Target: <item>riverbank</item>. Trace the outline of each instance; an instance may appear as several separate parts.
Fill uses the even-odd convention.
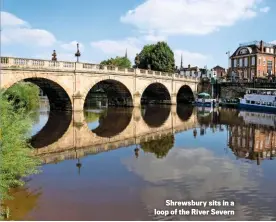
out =
[[[30,175],[35,174],[39,172],[38,166],[40,165],[40,161],[34,157],[31,151],[32,148],[28,141],[30,137],[30,132],[32,124],[32,116],[31,110],[39,106],[38,88],[36,86],[26,83],[19,83],[7,90],[0,89],[0,108],[1,116],[0,114],[1,136],[1,149],[0,156],[1,154],[0,177],[0,191],[1,195],[0,199],[1,203],[1,215],[4,219],[9,217],[9,210],[5,205],[4,201],[13,197],[9,195],[9,189],[25,185],[23,179]]]

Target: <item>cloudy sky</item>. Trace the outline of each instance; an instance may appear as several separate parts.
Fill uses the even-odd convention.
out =
[[[82,56],[81,61],[97,63],[110,57],[124,55],[127,47],[129,56],[132,60],[145,44],[154,43],[161,40],[166,40],[175,53],[176,65],[180,64],[180,55],[183,54],[184,65],[212,66],[216,65],[227,66],[227,59],[226,50],[233,52],[240,43],[256,40],[271,42],[276,40],[276,31],[275,27],[276,15],[276,0],[270,0],[134,0],[49,0],[45,1],[25,0],[1,0],[1,56],[7,56],[50,59],[53,48],[57,51],[59,60],[75,61],[74,54],[76,50],[76,42],[80,43]]]

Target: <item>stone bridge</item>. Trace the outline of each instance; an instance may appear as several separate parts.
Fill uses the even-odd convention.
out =
[[[109,85],[113,85],[113,91],[107,92],[110,97],[115,96],[123,98],[129,98],[129,106],[139,107],[141,103],[141,99],[147,90],[149,90],[149,95],[154,96],[160,94],[160,100],[166,100],[171,104],[175,104],[188,94],[194,95],[197,91],[197,86],[200,79],[189,77],[184,77],[180,75],[172,73],[167,73],[149,70],[120,68],[118,67],[84,63],[73,62],[53,61],[32,59],[5,57],[1,57],[1,63],[0,88],[8,88],[20,81],[26,81],[31,82],[39,86],[47,94],[50,104],[51,110],[67,110],[82,111],[88,94],[92,88],[101,83]]]
[[[58,162],[67,159],[79,158],[89,154],[94,154],[132,145],[139,144],[139,143],[158,139],[166,135],[188,130],[197,127],[197,119],[196,110],[192,107],[186,107],[172,106],[165,109],[158,109],[161,111],[154,113],[160,117],[157,121],[153,122],[151,116],[147,117],[147,114],[142,115],[141,108],[135,107],[127,111],[121,108],[115,108],[110,115],[107,113],[106,118],[109,123],[105,125],[103,120],[95,130],[90,130],[82,112],[70,112],[66,115],[61,111],[59,115],[53,116],[50,115],[47,123],[39,133],[33,137],[31,143],[35,148],[34,153],[42,159],[43,163],[49,163]],[[109,118],[114,120],[119,119],[113,124],[119,126],[114,128],[113,133]]]

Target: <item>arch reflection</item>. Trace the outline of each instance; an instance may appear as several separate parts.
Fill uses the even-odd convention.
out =
[[[132,116],[132,108],[126,108],[112,107],[99,114],[98,123],[100,125],[91,131],[94,133],[98,136],[107,138],[116,136],[117,135],[125,130],[129,124],[131,120]]]
[[[141,109],[142,115],[143,118],[145,122],[149,127],[156,128],[160,127],[165,123],[168,118],[170,114],[171,108],[170,106],[150,105],[151,106],[146,106]]]
[[[72,111],[59,111],[53,110],[49,113],[49,117],[47,122],[45,126],[36,134],[30,139],[30,142],[33,148],[41,148],[49,145],[52,144],[57,141],[64,135],[68,128],[72,120]]]
[[[177,114],[179,118],[183,121],[185,121],[189,120],[189,119],[192,115],[195,108],[193,107],[195,106],[189,105],[177,105]]]

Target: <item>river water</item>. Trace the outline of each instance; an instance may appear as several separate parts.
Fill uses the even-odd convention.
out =
[[[276,220],[276,176],[276,163],[274,159],[276,147],[276,115],[240,111],[229,109],[204,109],[187,106],[171,107],[150,106],[141,109],[119,108],[91,108],[84,112],[85,119],[81,121],[77,115],[63,112],[59,113],[50,113],[44,106],[34,117],[35,123],[32,130],[33,138],[31,142],[37,148],[35,152],[43,162],[41,173],[28,178],[25,188],[13,190],[14,200],[8,201],[12,220],[227,220]],[[155,210],[194,209],[204,209],[203,207],[173,207],[165,206],[165,200],[194,201],[229,201],[230,206],[207,206],[205,210],[232,210],[235,215],[209,216],[191,215],[154,215]]]

